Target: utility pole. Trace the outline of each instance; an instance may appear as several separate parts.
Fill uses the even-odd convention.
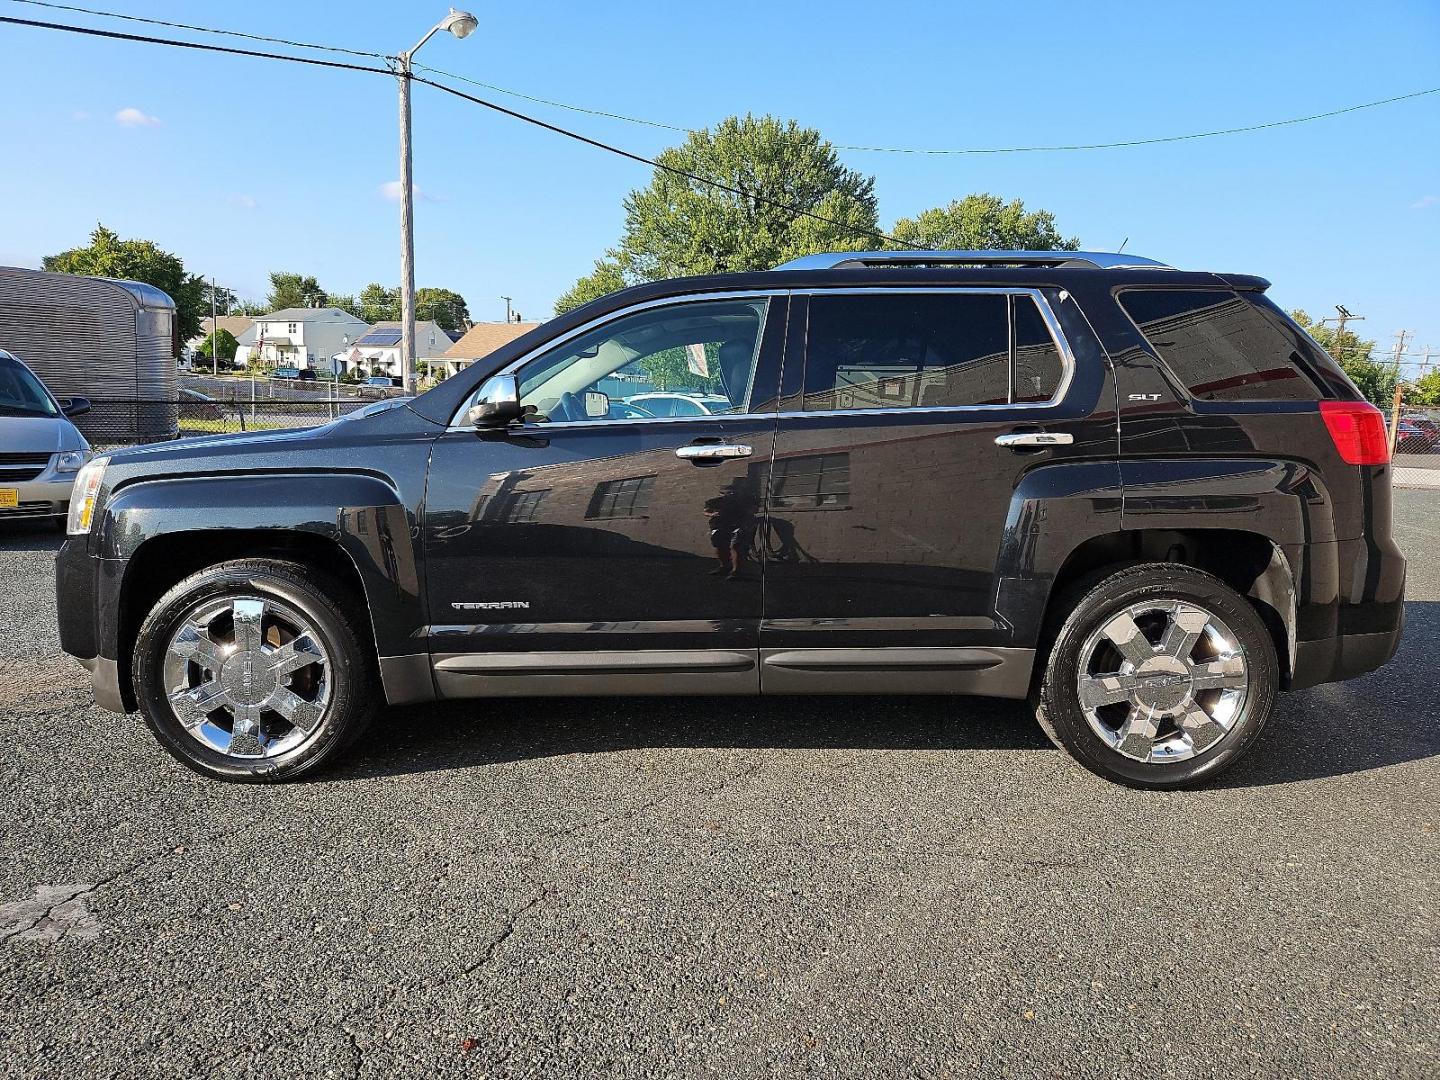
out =
[[[212,331],[210,337],[212,348],[212,364],[214,377],[218,378],[218,329],[216,283],[212,275],[211,284],[212,312]]]
[[[1353,315],[1344,305],[1334,305],[1339,315],[1334,318],[1327,318],[1320,320],[1321,326],[1330,323],[1336,323],[1335,356],[1336,361],[1343,361],[1344,344],[1343,339],[1347,322],[1354,321],[1363,321],[1366,317]]]
[[[1428,373],[1432,357],[1440,355],[1440,353],[1433,349],[1428,344],[1423,351],[1422,358],[1420,364],[1420,378],[1424,378]]]
[[[512,297],[503,295],[499,298],[506,302],[506,324],[510,323],[512,320]]]
[[[1398,382],[1400,376],[1402,359],[1405,353],[1406,340],[1414,331],[1402,329],[1396,332],[1396,342],[1393,354],[1394,371]]]

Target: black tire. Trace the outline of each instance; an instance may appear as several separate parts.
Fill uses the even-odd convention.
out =
[[[358,629],[364,616],[343,585],[311,566],[271,559],[244,559],[214,565],[187,577],[164,594],[145,618],[136,641],[131,680],[143,716],[163,747],[179,761],[198,772],[217,779],[240,782],[275,782],[293,779],[335,759],[361,735],[371,719],[379,695],[375,661],[365,632]],[[166,696],[164,666],[169,640],[187,614],[202,602],[240,594],[278,600],[305,616],[328,657],[329,699],[318,723],[298,747],[272,757],[243,759],[216,750],[187,732]]]
[[[1246,599],[1211,574],[1178,564],[1144,563],[1094,574],[1060,601],[1051,644],[1033,698],[1037,719],[1051,740],[1084,767],[1107,779],[1135,788],[1170,789],[1196,786],[1216,776],[1239,760],[1254,744],[1273,709],[1279,678],[1274,641],[1259,615]],[[1243,700],[1227,733],[1195,757],[1176,761],[1141,761],[1125,756],[1093,730],[1081,706],[1078,678],[1083,646],[1110,620],[1133,605],[1148,601],[1179,601],[1197,605],[1225,621],[1241,647],[1248,681]]]

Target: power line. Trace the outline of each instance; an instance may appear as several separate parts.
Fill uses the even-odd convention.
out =
[[[291,56],[235,47],[208,44],[107,30],[4,16],[0,16],[0,23],[61,31],[96,37],[151,44],[157,44],[199,51],[272,59],[307,65],[387,75],[393,74],[388,68],[378,68],[344,62],[308,57]]]
[[[850,231],[854,234],[904,246],[911,246],[897,238],[874,230],[865,229],[749,191],[707,178],[561,127],[470,94],[442,83],[414,75],[413,80],[432,87],[454,96],[546,130],[629,159],[719,190]]]
[[[881,232],[862,228],[749,191],[701,176],[594,139],[426,78],[409,76],[414,80],[510,117],[608,152],[737,196],[843,229],[855,235],[903,245],[902,241]],[[55,30],[91,36],[184,48],[201,51],[265,58],[309,65],[386,75],[392,75],[391,70],[316,58],[291,56],[235,47],[215,45],[62,24],[0,16],[0,23]]]
[[[1128,148],[1165,144],[1256,132],[1303,124],[1440,93],[1440,87],[1434,87],[1294,118],[1183,134],[1106,142],[998,147],[935,148],[896,147],[831,143],[836,150],[927,156],[994,155],[1000,154],[1066,152]],[[389,59],[387,54],[302,42],[232,30],[207,27],[113,12],[44,0],[11,0],[16,2],[45,8],[70,11],[204,33],[230,36],[299,48],[328,51],[376,59]],[[657,121],[541,97],[428,66],[415,64],[416,69],[545,106],[685,134],[701,129]]]
[[[12,2],[38,7],[86,14],[203,33],[230,36],[250,40],[301,48],[379,59],[386,59],[386,54],[297,41],[233,30],[207,27],[146,17],[41,0],[12,0]]]

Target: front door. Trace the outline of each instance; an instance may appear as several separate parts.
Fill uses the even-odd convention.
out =
[[[791,325],[805,328],[803,368],[788,361],[764,533],[767,550],[763,685],[766,691],[847,692],[925,691],[1023,694],[1028,681],[1029,650],[1008,651],[1011,630],[996,610],[996,569],[1013,497],[1027,471],[1058,459],[1113,454],[1114,424],[1086,422],[1105,383],[1099,362],[1073,378],[1074,363],[1048,297],[1038,289],[952,289],[941,290],[826,290],[792,297]],[[996,445],[997,437],[1045,432],[1074,442],[1050,447]]]
[[[785,324],[785,297],[733,294],[644,306],[580,330],[522,362],[518,369],[524,421],[498,433],[454,427],[436,442],[430,467],[424,518],[431,647],[438,685],[444,696],[551,693],[752,692],[758,688],[757,653],[763,582],[754,547],[773,447],[776,388]]]

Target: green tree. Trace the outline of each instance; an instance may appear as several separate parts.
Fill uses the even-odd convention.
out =
[[[1076,250],[1079,245],[1078,238],[1064,238],[1056,228],[1054,214],[1043,209],[1027,213],[1023,201],[1017,198],[1007,203],[999,196],[988,193],[975,193],[950,202],[947,206],[929,209],[912,218],[900,218],[890,231],[903,248],[1029,250]]]
[[[232,362],[238,349],[238,342],[234,335],[223,327],[219,327],[215,333],[207,336],[197,349],[197,353],[207,359],[212,359],[212,350],[218,348],[219,359],[228,362]]]
[[[327,294],[326,301],[326,306],[339,309],[358,318],[362,317],[360,304],[356,296],[349,294]]]
[[[432,320],[446,330],[455,331],[467,329],[471,321],[466,302],[461,294],[445,288],[423,287],[416,291],[416,318],[422,320]]]
[[[213,298],[213,310],[219,315],[229,315],[239,302],[235,291],[219,286],[212,287],[208,280],[202,283],[202,300],[208,313],[212,308]]]
[[[1406,388],[1405,395],[1405,403],[1428,408],[1440,407],[1440,369],[1424,375]]]
[[[359,317],[370,323],[385,321],[398,321],[400,317],[400,300],[398,288],[388,288],[378,283],[370,283],[362,291],[359,297]]]
[[[230,314],[251,317],[257,317],[268,313],[271,309],[265,305],[255,301],[240,301],[232,307]]]
[[[798,126],[794,121],[749,116],[727,118],[711,130],[692,132],[683,144],[660,153],[660,164],[746,192],[740,196],[662,168],[656,170],[648,187],[630,192],[624,201],[625,225],[619,245],[596,269],[561,298],[561,304],[604,293],[617,272],[628,283],[677,276],[764,269],[800,255],[831,250],[859,250],[875,246],[877,215],[873,178],[842,166],[832,145],[815,130]],[[786,206],[816,215],[810,218]]]
[[[1364,397],[1371,402],[1388,409],[1392,404],[1397,379],[1393,366],[1372,359],[1375,341],[1362,339],[1348,328],[1341,336],[1335,327],[1319,323],[1300,308],[1290,314],[1339,364]]]
[[[608,258],[596,261],[594,270],[582,278],[555,301],[554,308],[556,315],[561,314],[627,286],[627,278],[618,254],[613,253]]]
[[[270,283],[270,290],[267,300],[270,311],[287,308],[318,307],[326,305],[327,295],[314,276],[306,276],[291,272],[273,272],[269,275]]]
[[[151,241],[134,239],[122,240],[117,233],[101,224],[93,231],[88,245],[44,257],[41,268],[53,272],[117,278],[142,282],[160,289],[169,295],[177,307],[178,338],[183,341],[200,333],[202,316],[209,314],[205,283],[200,276],[187,273],[180,257],[161,249]]]

